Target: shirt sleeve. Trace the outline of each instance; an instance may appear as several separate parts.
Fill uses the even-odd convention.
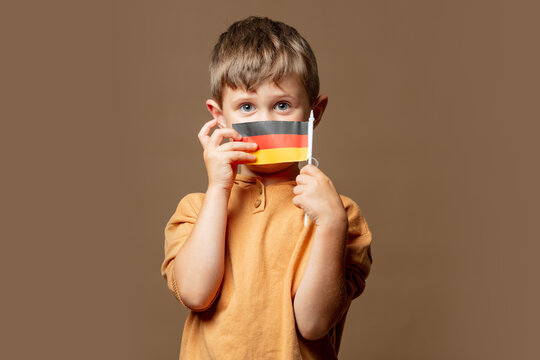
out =
[[[165,238],[164,245],[164,250],[165,256],[161,268],[161,274],[167,282],[168,287],[170,291],[181,304],[188,309],[191,310],[182,300],[178,291],[174,268],[174,262],[176,255],[190,234],[195,223],[202,204],[204,194],[197,193],[187,195],[181,199],[174,213],[168,221],[164,231]]]
[[[364,217],[358,205],[352,200],[346,197],[342,196],[343,203],[345,207],[348,218],[348,237],[347,242],[346,271],[347,291],[352,301],[364,291],[366,284],[366,280],[370,272],[373,260],[372,261],[371,246],[372,234]]]

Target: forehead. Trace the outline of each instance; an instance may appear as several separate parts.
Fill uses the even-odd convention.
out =
[[[243,87],[239,87],[234,89],[226,85],[223,92],[223,103],[229,103],[244,98],[268,98],[284,96],[291,97],[299,101],[303,101],[308,99],[308,95],[306,90],[296,75],[287,75],[276,83],[271,79],[266,80],[256,87],[253,91],[249,91]]]

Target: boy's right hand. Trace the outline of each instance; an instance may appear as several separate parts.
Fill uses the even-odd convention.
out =
[[[216,118],[207,122],[201,129],[198,135],[199,140],[204,150],[204,160],[208,175],[208,187],[222,189],[230,191],[233,185],[237,170],[237,164],[253,162],[256,160],[256,156],[248,152],[257,150],[257,144],[244,142],[234,141],[221,144],[224,138],[229,138],[235,140],[241,140],[242,136],[235,130],[231,128],[222,128],[216,129],[210,137],[210,130],[219,124]]]

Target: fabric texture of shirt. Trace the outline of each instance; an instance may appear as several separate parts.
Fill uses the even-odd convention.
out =
[[[304,228],[304,213],[292,203],[295,181],[282,182],[264,186],[260,178],[238,174],[229,199],[225,249],[225,268],[221,286],[210,306],[202,311],[190,311],[184,326],[180,354],[180,360],[217,359],[265,359],[280,360],[303,359],[337,359],[344,323],[348,311],[323,339],[312,341],[305,340],[297,330],[294,315],[293,300],[308,263],[316,227],[310,220]],[[356,203],[347,197],[340,195],[348,217],[348,227],[346,272],[347,292],[352,300],[363,292],[372,262],[370,243],[372,236],[365,219]],[[169,290],[180,303],[190,310],[183,302],[177,286],[174,271],[175,256],[190,234],[204,199],[204,193],[192,193],[182,198],[165,228],[165,257],[161,267],[161,274],[166,279]]]

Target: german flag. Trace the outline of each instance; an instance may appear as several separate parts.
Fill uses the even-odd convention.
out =
[[[257,156],[257,160],[251,164],[257,165],[278,163],[303,161],[308,159],[308,135],[309,127],[307,121],[257,121],[232,124],[232,127],[243,137],[241,142],[253,142],[258,144],[258,149],[253,154]]]

